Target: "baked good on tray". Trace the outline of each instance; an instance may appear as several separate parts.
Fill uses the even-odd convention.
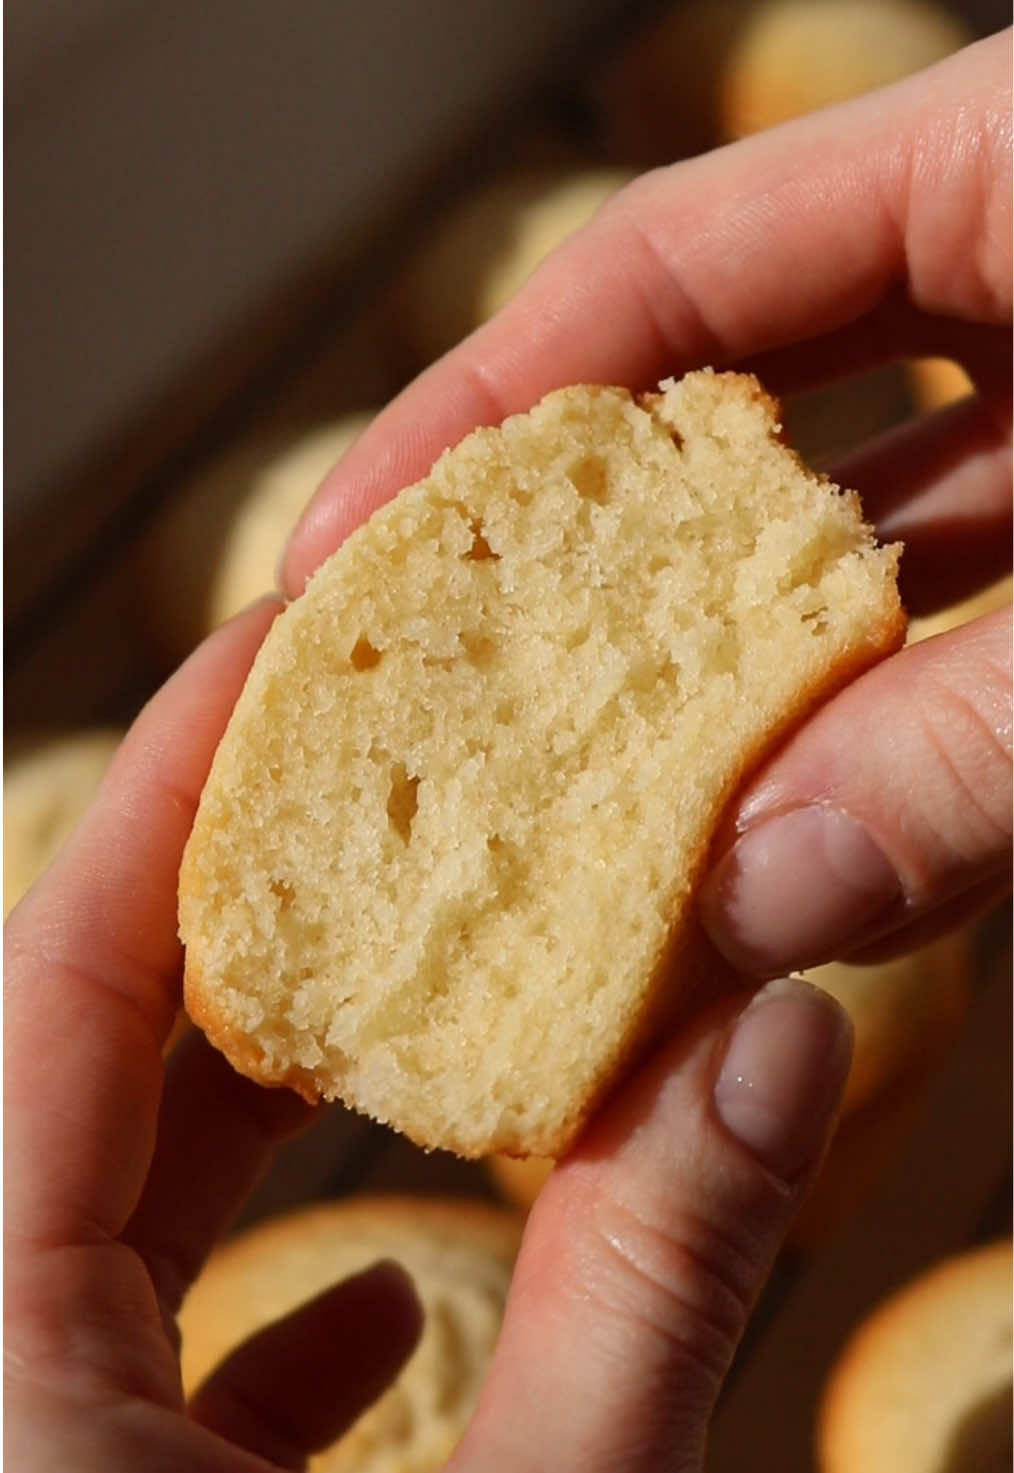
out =
[[[972,1249],[940,1262],[890,1297],[854,1333],[833,1369],[821,1405],[818,1435],[820,1473],[1004,1473],[1012,1462],[1012,1280],[1010,1239]]]
[[[179,491],[153,526],[138,552],[135,583],[141,614],[160,652],[175,663],[185,657],[210,631],[276,586],[276,569],[291,530],[321,482],[373,417],[369,412],[354,412],[327,423],[257,435],[236,445]]]
[[[183,1304],[179,1319],[184,1390],[189,1396],[226,1355],[250,1335],[345,1277],[362,1272],[380,1259],[395,1259],[410,1273],[424,1311],[422,1339],[392,1387],[333,1446],[310,1460],[311,1473],[427,1473],[443,1467],[471,1416],[496,1341],[521,1233],[521,1219],[511,1211],[468,1200],[365,1196],[318,1204],[260,1223],[222,1245],[210,1259]]]
[[[452,204],[424,242],[406,272],[397,298],[396,329],[416,366],[430,362],[494,314],[524,282],[543,258],[587,221],[604,202],[634,175],[629,171],[599,166],[591,167],[520,168],[490,180]]]
[[[664,163],[764,129],[899,80],[946,57],[974,38],[956,8],[930,0],[674,0],[611,56],[593,79],[591,90],[601,136],[611,156],[638,165]]]

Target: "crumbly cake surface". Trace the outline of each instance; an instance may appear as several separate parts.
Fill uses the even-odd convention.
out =
[[[631,1056],[717,964],[704,948],[691,903],[718,817],[744,772],[813,704],[902,641],[905,626],[895,587],[897,548],[878,548],[855,498],[808,472],[778,440],[776,408],[752,378],[700,372],[637,404],[625,390],[581,386],[559,391],[498,429],[478,430],[349,538],[271,629],[217,754],[180,872],[187,1010],[239,1069],[263,1081],[344,1100],[426,1144],[464,1153],[560,1154]]]

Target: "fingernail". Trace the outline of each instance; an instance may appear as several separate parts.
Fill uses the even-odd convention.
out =
[[[791,1181],[818,1157],[842,1095],[851,1060],[853,1030],[850,1018],[835,1000],[804,981],[790,978],[772,981],[755,996],[732,1027],[714,1089],[715,1109],[724,1126],[758,1161],[785,1181]]]
[[[712,872],[702,893],[702,919],[715,945],[739,969],[757,976],[795,970],[833,959],[839,951],[855,943],[858,933],[888,911],[902,891],[896,870],[862,824],[840,809],[812,805],[762,820],[747,829]]]

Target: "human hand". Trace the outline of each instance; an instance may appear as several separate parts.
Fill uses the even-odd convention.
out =
[[[406,1277],[391,1264],[343,1284],[248,1344],[203,1386],[189,1416],[184,1416],[174,1317],[190,1280],[284,1137],[310,1121],[313,1111],[288,1091],[266,1092],[239,1076],[195,1033],[175,1050],[164,1072],[162,1052],[180,1002],[182,962],[176,931],[176,879],[182,851],[210,760],[257,646],[280,605],[272,599],[219,630],[152,701],[126,737],[81,827],[44,877],[14,910],[5,929],[4,1130],[5,1152],[5,1449],[9,1467],[37,1471],[171,1469],[231,1473],[302,1466],[306,1451],[334,1438],[378,1395],[416,1343],[419,1310]]]
[[[241,1080],[198,1039],[173,1061],[163,1091],[161,1049],[179,998],[180,955],[175,933],[175,873],[210,756],[271,613],[261,607],[225,627],[193,657],[138,721],[78,836],[8,922],[5,984],[7,1449],[14,1465],[36,1468],[182,1468],[237,1473],[296,1465],[378,1392],[411,1347],[418,1323],[410,1291],[393,1269],[337,1289],[219,1372],[184,1413],[170,1320],[184,1289],[276,1140],[307,1117],[304,1106]],[[666,372],[753,357],[776,390],[892,352],[950,352],[970,367],[981,397],[937,421],[935,454],[916,461],[910,442],[869,452],[862,487],[875,514],[897,463],[920,468],[881,520],[909,542],[910,596],[943,602],[955,590],[931,555],[945,525],[953,558],[986,582],[1009,513],[1000,412],[1010,288],[1002,257],[1009,223],[1009,115],[1000,96],[1006,53],[992,42],[888,93],[640,181],[540,271],[513,305],[399,398],[327,484],[289,552],[290,592],[353,524],[474,424],[525,407],[551,387],[581,378],[645,385]],[[828,1138],[848,1064],[848,1027],[835,1007],[798,983],[722,1000],[659,1051],[613,1100],[551,1179],[530,1219],[495,1363],[454,1468],[698,1469],[714,1398],[748,1313]],[[995,666],[1007,651],[994,621],[892,659],[837,698],[784,749],[739,804],[744,838],[775,807],[849,813],[868,825],[908,886],[893,932],[996,888],[1006,847],[994,763],[1002,689]],[[768,935],[745,945],[749,963],[802,949],[791,923],[810,900],[824,929],[801,950],[832,951],[885,923],[833,904],[847,884],[823,881],[798,843],[789,858],[793,916],[768,915]],[[744,954],[743,855],[710,915],[713,932],[735,956]],[[952,712],[975,711],[954,750],[910,715],[928,688]],[[977,805],[970,816],[955,796],[953,763],[975,747]],[[888,710],[900,723],[888,762],[874,739]],[[869,759],[823,767],[825,749]],[[969,238],[981,244],[973,259],[953,244]]]
[[[704,363],[753,368],[774,391],[792,393],[895,357],[941,355],[963,363],[978,394],[860,449],[832,474],[857,489],[883,537],[906,543],[901,572],[904,600],[914,614],[946,606],[1009,570],[1011,542],[1010,421],[1011,213],[1010,34],[985,41],[902,83],[694,160],[645,175],[610,201],[588,226],[552,255],[502,313],[425,373],[382,414],[324,483],[288,548],[283,585],[293,595],[346,532],[478,423],[495,423],[562,384],[585,380],[643,388]],[[845,956],[860,959],[915,946],[996,902],[1009,886],[1011,816],[1010,611],[900,652],[829,701],[738,794],[715,849],[703,914],[716,945],[742,970],[763,977]]]
[[[173,1318],[189,1283],[278,1141],[312,1114],[288,1091],[264,1091],[238,1075],[196,1033],[173,1052],[164,1079],[162,1050],[180,1000],[181,955],[176,935],[176,874],[207,766],[273,607],[261,604],[215,633],[155,698],[129,733],[81,827],[48,873],[13,912],[5,934],[6,1387],[5,1447],[11,1466],[36,1470],[161,1468],[226,1473],[301,1467],[306,1454],[330,1441],[381,1391],[414,1345],[419,1315],[408,1281],[390,1264],[342,1284],[241,1348],[184,1407]],[[539,1467],[654,1467],[677,1453],[693,1467],[721,1376],[800,1197],[816,1169],[848,1068],[850,1029],[839,1009],[801,983],[785,983],[754,1001],[728,996],[658,1055],[600,1116],[573,1157],[558,1170],[531,1217],[488,1393],[454,1465],[463,1470]]]

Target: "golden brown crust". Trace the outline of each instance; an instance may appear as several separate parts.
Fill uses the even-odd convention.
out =
[[[609,1095],[617,1089],[641,1057],[683,1019],[689,1017],[710,995],[743,981],[713,947],[700,926],[695,922],[673,929],[665,955],[637,1013],[635,1024],[604,1063],[577,1111],[571,1113],[554,1133],[537,1137],[502,1131],[491,1147],[480,1147],[448,1130],[439,1147],[465,1158],[478,1159],[493,1150],[518,1159],[562,1156]],[[311,1072],[298,1069],[271,1071],[255,1039],[230,1025],[222,1011],[214,1006],[214,991],[203,984],[199,970],[188,956],[184,977],[184,1006],[189,1017],[240,1074],[267,1088],[289,1088],[310,1104],[339,1099],[353,1112],[359,1109],[356,1100],[338,1093],[328,1094]],[[410,1123],[398,1126],[399,1132],[424,1150],[434,1148],[425,1131],[414,1131]],[[674,989],[670,980],[678,973],[682,985]]]
[[[252,1081],[266,1088],[289,1088],[312,1106],[326,1098],[314,1076],[308,1071],[297,1069],[273,1070],[266,1065],[263,1051],[252,1036],[232,1026],[223,1011],[214,1005],[214,990],[204,985],[199,968],[188,957],[185,966],[183,984],[183,1001],[185,1010],[192,1023],[202,1030],[210,1043],[219,1050],[236,1071]]]

